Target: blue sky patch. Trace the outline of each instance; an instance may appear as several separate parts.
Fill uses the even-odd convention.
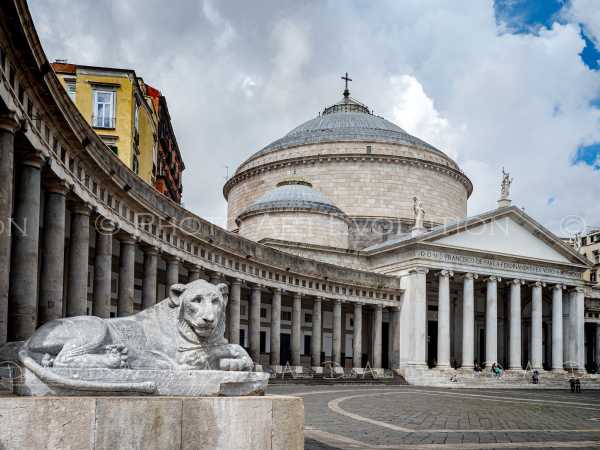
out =
[[[504,24],[510,32],[517,34],[528,33],[537,33],[541,27],[550,28],[554,22],[565,22],[560,17],[560,13],[563,8],[568,7],[569,0],[494,0],[495,15],[497,24]],[[585,65],[592,70],[596,70],[600,69],[600,51],[586,34],[584,29],[580,25],[581,29],[581,36],[585,42],[585,46],[580,55]]]
[[[594,170],[600,170],[600,143],[595,143],[595,144],[584,146],[580,146],[577,150],[573,160],[573,164],[583,163],[593,167]]]

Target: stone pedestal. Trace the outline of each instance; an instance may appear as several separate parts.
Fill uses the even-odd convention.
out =
[[[191,397],[187,398],[155,397],[0,397],[0,448],[7,450],[74,449],[82,450],[123,449],[137,450],[248,449],[299,450],[303,448],[304,407],[302,399],[294,397],[269,396],[265,397],[237,397],[221,398]]]

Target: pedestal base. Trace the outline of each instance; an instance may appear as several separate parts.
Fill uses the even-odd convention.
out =
[[[132,450],[199,449],[250,449],[303,450],[304,411],[302,398],[280,396],[211,398],[193,397],[188,398],[160,397],[22,397],[8,396],[0,398],[0,447],[4,450],[30,450],[68,448],[81,450],[124,449]]]

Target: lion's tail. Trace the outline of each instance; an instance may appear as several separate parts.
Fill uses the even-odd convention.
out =
[[[156,384],[152,382],[142,382],[120,383],[100,382],[77,380],[61,376],[42,366],[33,358],[27,353],[27,345],[25,344],[18,352],[19,359],[21,363],[41,380],[48,384],[76,390],[102,392],[131,392],[151,394],[156,393]]]

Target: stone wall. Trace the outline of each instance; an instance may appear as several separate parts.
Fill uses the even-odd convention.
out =
[[[465,218],[469,192],[455,171],[444,172],[433,166],[426,166],[416,161],[404,161],[366,157],[337,160],[318,159],[295,167],[296,174],[306,179],[345,213],[350,216],[389,218],[413,218],[413,196],[419,196],[427,213],[426,220],[441,223],[448,221]],[[278,182],[289,175],[290,167],[281,165],[248,177],[231,186],[228,197],[228,229],[236,229],[235,220],[243,210],[259,197],[275,187]]]
[[[240,225],[239,234],[246,238],[256,241],[267,238],[342,248],[348,248],[348,224],[341,218],[333,215],[314,212],[290,211],[274,211],[261,214],[256,214],[245,217]]]

